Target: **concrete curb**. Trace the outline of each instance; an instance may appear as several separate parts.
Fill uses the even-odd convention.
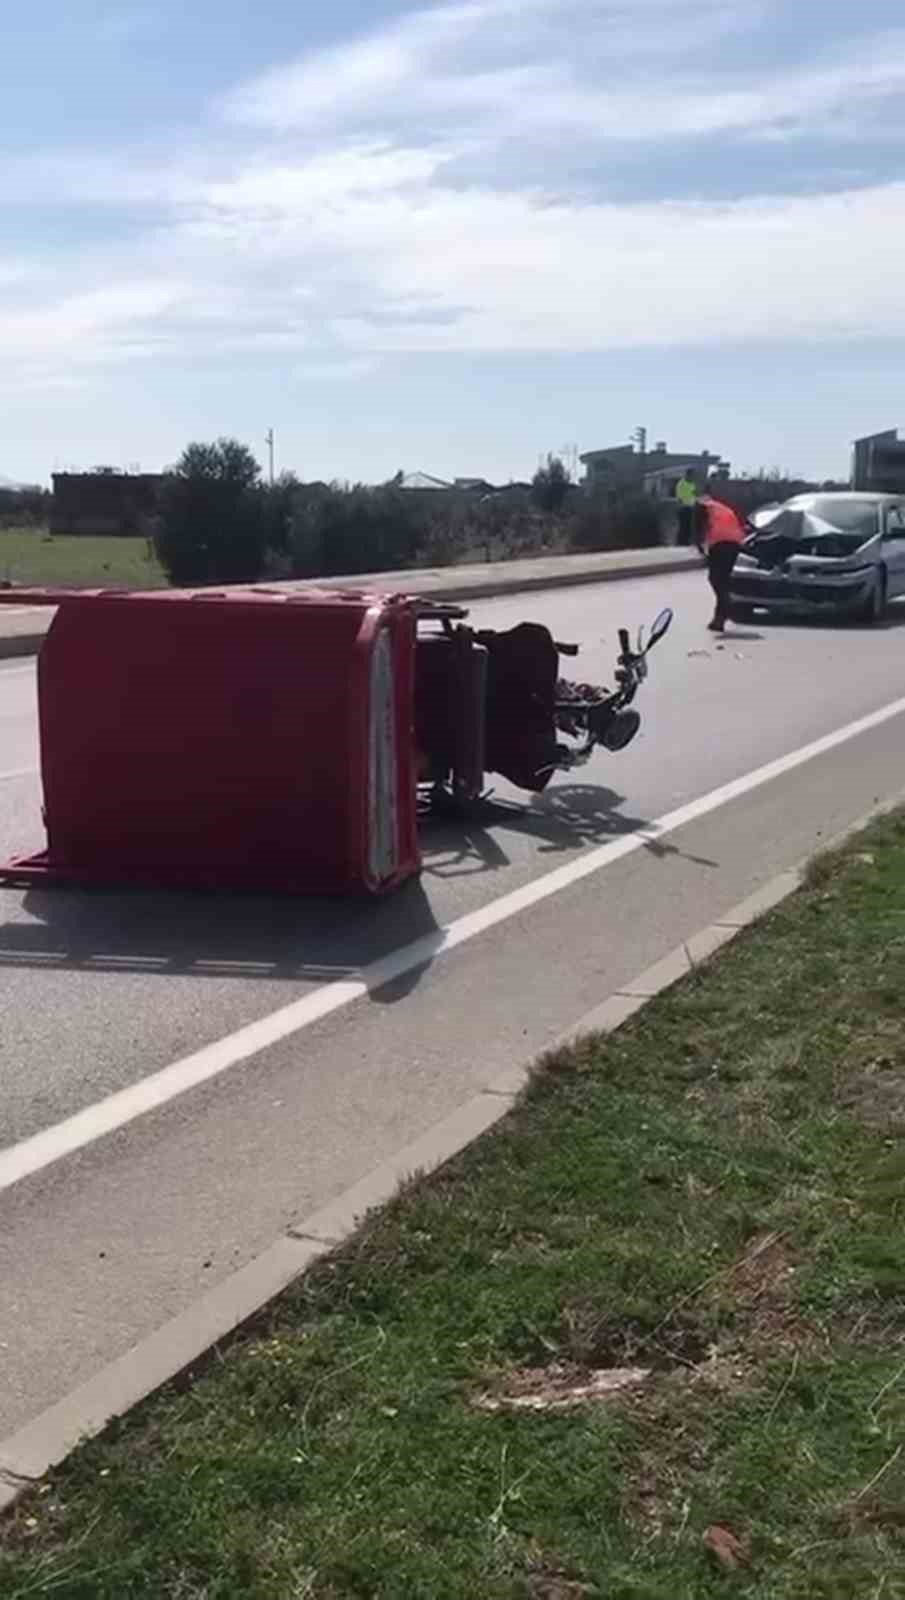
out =
[[[509,1068],[450,1115],[324,1207],[303,1219],[258,1257],[85,1383],[0,1443],[0,1513],[6,1510],[52,1467],[60,1463],[81,1441],[101,1433],[106,1425],[190,1368],[202,1355],[260,1311],[319,1258],[350,1238],[369,1211],[389,1201],[408,1178],[436,1170],[504,1119],[532,1077],[532,1066]],[[801,886],[806,864],[780,874],[586,1014],[556,1040],[552,1049],[568,1046],[589,1035],[614,1032],[652,1000],[711,959],[722,948],[793,895]],[[905,791],[874,807],[821,848],[821,852],[837,848],[905,801]]]
[[[760,920],[798,890],[802,883],[802,869],[795,869],[778,875],[752,896],[729,910],[720,920],[701,931],[581,1019],[558,1038],[555,1048],[562,1048],[590,1035],[615,1031],[653,999],[705,964],[741,932]],[[856,824],[855,832],[876,818],[877,812]]]
[[[377,574],[329,579],[329,587],[341,589],[364,587],[407,591],[417,595],[463,603],[519,593],[534,593],[644,577],[660,576],[697,569],[701,563],[692,555],[665,548],[661,559],[641,560],[636,552],[626,552],[626,564],[608,566],[578,557],[560,557],[537,560],[537,567],[547,567],[550,561],[575,562],[575,566],[563,566],[554,572],[532,573],[525,570],[532,562],[512,562],[512,574],[501,573],[496,563],[492,575],[484,579],[476,567]],[[55,611],[48,607],[45,626],[35,623],[29,633],[3,633],[3,607],[0,603],[0,660],[38,654]],[[446,581],[445,570],[454,575],[458,569],[462,574],[458,580]],[[285,587],[304,588],[307,584],[294,584]]]
[[[701,562],[674,555],[656,563],[632,564],[616,569],[583,569],[568,570],[556,575],[516,578],[507,582],[505,578],[492,579],[465,584],[438,584],[434,592],[443,600],[462,601],[495,598],[511,593],[534,593],[563,588],[570,588],[623,580],[666,575],[699,568]]]

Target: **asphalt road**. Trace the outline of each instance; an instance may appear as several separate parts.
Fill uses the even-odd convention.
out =
[[[681,941],[878,802],[905,788],[904,717],[898,714],[674,830],[657,825],[672,812],[905,696],[905,616],[878,630],[758,624],[716,642],[705,630],[709,595],[698,573],[480,603],[472,615],[494,625],[535,617],[583,647],[574,675],[594,681],[610,680],[619,624],[648,620],[664,602],[676,607],[676,624],[651,660],[651,677],[642,694],[643,734],[622,756],[599,756],[576,778],[562,775],[541,800],[465,829],[428,825],[424,878],[387,903],[370,905],[140,894],[0,890],[0,1178],[3,1153],[86,1112],[81,1148],[0,1189],[0,1438],[64,1394],[269,1245],[280,1233],[423,1132],[506,1067],[538,1053],[572,1022]],[[14,662],[0,667],[0,852],[41,845],[33,667]],[[263,1024],[258,1048],[233,1048],[235,1064],[98,1139],[91,1135],[93,1108],[254,1023]],[[453,924],[460,942],[357,999],[325,987]],[[580,879],[561,872],[557,892],[486,927],[502,900],[641,827],[648,842]],[[295,1007],[283,1031],[264,1020]]]

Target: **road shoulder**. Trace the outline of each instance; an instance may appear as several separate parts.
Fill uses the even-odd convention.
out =
[[[493,1083],[447,1125],[325,1213],[300,1223],[284,1246],[281,1288],[309,1252],[327,1257],[183,1396],[166,1395],[105,1441],[83,1450],[40,1492],[23,1500],[6,1532],[7,1574],[26,1583],[32,1563],[110,1562],[111,1582],[127,1588],[111,1533],[145,1504],[150,1460],[166,1525],[184,1526],[193,1495],[180,1497],[180,1473],[201,1477],[213,1523],[204,1581],[225,1581],[239,1559],[235,1495],[254,1505],[269,1461],[291,1558],[335,1583],[348,1545],[371,1549],[373,1593],[416,1592],[436,1556],[460,1583],[430,1593],[542,1594],[531,1582],[554,1565],[576,1595],[617,1572],[605,1562],[648,1560],[651,1580],[704,1595],[708,1562],[783,1562],[790,1586],[754,1592],[823,1594],[828,1556],[798,1554],[807,1521],[833,1508],[832,1563],[849,1562],[853,1582],[883,1579],[896,1541],[870,1477],[879,1471],[891,1495],[898,1485],[892,1404],[901,1357],[901,1267],[888,1238],[889,1208],[898,1205],[898,1172],[889,1172],[889,1115],[899,1083],[901,1008],[892,963],[905,906],[905,826],[895,817],[809,871],[801,894],[791,873],[625,989],[611,1015],[585,1018],[574,1041],[547,1058],[525,1098],[519,1071]],[[819,1486],[800,1481],[771,1498],[753,1470],[762,1453],[794,1446],[822,1451]],[[336,1494],[347,1461],[387,1459],[380,1527],[359,1497]],[[477,1539],[466,1481],[488,1485],[502,1448],[519,1495],[485,1511],[486,1532]],[[504,1125],[433,1178],[407,1189],[356,1233],[357,1216],[392,1195],[407,1174],[439,1165],[500,1119]],[[570,1489],[589,1472],[607,1545],[575,1528]],[[282,1594],[284,1548],[267,1539],[246,1553],[261,1564],[258,1594]],[[616,1370],[646,1373],[604,1414],[600,1393],[576,1399],[574,1390]],[[677,1396],[699,1448],[719,1473],[669,1455]],[[171,1580],[171,1545],[147,1537],[135,1548],[157,1586]],[[430,1443],[452,1484],[441,1538],[425,1539],[441,1491],[426,1451]],[[828,1390],[846,1396],[826,1430],[808,1397]],[[317,1526],[286,1531],[299,1502],[318,1506]],[[11,1458],[8,1441],[0,1457],[23,1474],[43,1471],[39,1456]],[[411,1496],[412,1461],[436,1498]],[[506,1566],[488,1528],[511,1533]],[[243,1464],[217,1479],[214,1465],[226,1456]],[[405,1548],[395,1549],[386,1528],[407,1528]],[[75,1533],[97,1517],[90,1541]],[[200,1307],[196,1334],[211,1334]]]

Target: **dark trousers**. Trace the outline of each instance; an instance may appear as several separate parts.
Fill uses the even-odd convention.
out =
[[[679,546],[689,546],[693,541],[695,529],[695,505],[680,504],[678,508],[678,531],[677,542]]]
[[[739,552],[739,545],[731,541],[722,541],[711,546],[707,553],[708,571],[708,578],[716,599],[715,620],[724,623],[729,616],[731,581],[733,572]]]

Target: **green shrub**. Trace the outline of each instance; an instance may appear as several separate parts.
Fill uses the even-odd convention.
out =
[[[601,551],[655,547],[662,542],[660,503],[640,491],[624,490],[590,497],[572,519],[571,540],[573,548],[589,551]]]
[[[288,531],[289,568],[294,577],[332,576],[399,569],[415,565],[419,551],[426,542],[430,518],[395,484],[372,488],[361,485],[344,488],[336,485],[314,484],[296,488]]]
[[[193,443],[188,446],[163,487],[154,544],[159,561],[173,584],[194,584],[255,581],[267,568],[269,543],[273,533],[272,505],[261,481],[259,465],[249,449],[236,440],[223,438],[212,444]]]
[[[539,467],[532,481],[532,497],[539,510],[554,514],[562,509],[568,497],[571,484],[570,476],[562,460],[549,454],[545,465]]]

